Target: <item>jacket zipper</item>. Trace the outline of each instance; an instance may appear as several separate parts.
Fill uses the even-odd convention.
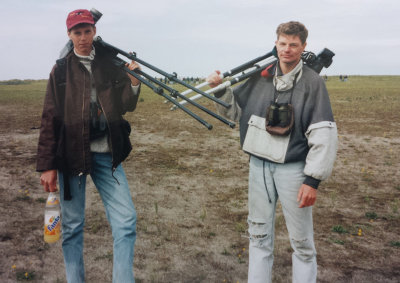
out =
[[[84,79],[83,96],[82,115],[82,145],[83,163],[83,172],[82,172],[78,175],[82,175],[86,170],[85,153],[85,143],[84,139],[85,121],[84,113],[85,105],[85,100],[86,82],[86,73],[84,69],[83,71]]]
[[[97,98],[99,102],[101,109],[102,110],[107,123],[108,130],[109,136],[110,146],[110,150],[112,158],[111,163],[112,172],[112,176],[116,181],[118,184],[119,186],[120,184],[118,180],[114,175],[114,173],[116,169],[116,167],[114,167],[114,159],[112,143],[110,127],[109,124],[108,119],[104,110],[103,106],[99,97],[98,95]]]
[[[107,124],[108,131],[109,137],[110,146],[110,150],[112,158],[111,162],[112,164],[112,170],[113,174],[116,168],[114,166],[114,160],[113,149],[111,135],[109,121],[105,112],[100,98],[96,92],[97,100],[98,100],[102,111],[106,120]]]

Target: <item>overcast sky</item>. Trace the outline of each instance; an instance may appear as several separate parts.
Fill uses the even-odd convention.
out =
[[[278,24],[292,20],[297,20],[305,24],[309,31],[307,50],[319,53],[325,46],[336,53],[333,63],[328,69],[324,69],[320,74],[335,75],[341,74],[358,75],[400,75],[400,0],[311,0],[297,1],[281,0],[277,1],[259,0],[122,0],[59,0],[1,0],[0,19],[0,80],[16,79],[46,79],[62,48],[68,40],[65,22],[68,12],[80,8],[90,9],[95,8],[104,14],[97,24],[97,32],[104,40],[126,51],[135,51],[140,58],[170,73],[176,72],[181,76],[205,76],[215,69],[225,71],[272,50],[276,38],[275,31]]]

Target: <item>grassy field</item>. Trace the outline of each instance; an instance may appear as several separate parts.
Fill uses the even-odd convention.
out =
[[[164,99],[144,87],[136,111],[126,115],[133,128],[131,139],[135,149],[124,164],[138,215],[134,270],[137,282],[246,282],[248,258],[247,220],[247,191],[248,157],[240,150],[238,129],[233,129],[205,114],[190,108],[213,125],[214,129],[210,131],[181,111],[169,111],[170,105],[163,103]],[[400,282],[400,118],[400,76],[350,76],[348,82],[341,82],[338,77],[331,77],[326,81],[339,131],[339,151],[332,176],[321,184],[314,210],[315,236],[318,255],[318,282]],[[35,171],[36,148],[46,80],[14,85],[0,84],[0,158],[1,162],[0,181],[0,250],[2,254],[0,261],[0,281],[65,282],[60,242],[50,245],[43,243],[42,229],[45,194],[39,184],[39,176]],[[87,282],[111,282],[112,264],[112,239],[100,198],[90,180],[88,181],[85,238],[85,262]],[[274,282],[291,282],[291,250],[281,209],[278,208],[276,226]],[[204,98],[201,103],[211,109],[215,106]]]

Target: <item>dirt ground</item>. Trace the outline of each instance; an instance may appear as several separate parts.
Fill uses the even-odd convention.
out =
[[[238,129],[233,129],[206,115],[201,115],[215,126],[211,132],[181,111],[170,112],[162,99],[144,90],[136,111],[126,116],[134,128],[131,137],[134,149],[124,164],[138,216],[134,269],[136,282],[246,282],[248,262],[247,207],[248,156],[240,150]],[[372,132],[368,134],[359,134],[356,129],[345,125],[347,117],[341,114],[338,121],[340,139],[338,157],[332,176],[320,185],[318,199],[314,209],[315,237],[318,254],[318,282],[400,282],[400,175],[399,171],[400,137],[399,120],[393,122],[390,133]],[[44,201],[47,196],[39,184],[39,175],[35,171],[35,157],[40,123],[41,101],[34,104],[0,104],[0,252],[0,282],[28,281],[35,282],[66,282],[60,241],[52,245],[43,242]],[[85,263],[87,282],[111,282],[112,270],[112,238],[99,195],[89,179],[87,190],[85,238]],[[291,250],[282,213],[278,208],[276,226],[274,282],[291,282]],[[342,102],[333,95],[332,101],[334,108],[339,110]]]

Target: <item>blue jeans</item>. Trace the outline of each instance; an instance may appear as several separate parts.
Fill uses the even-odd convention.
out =
[[[291,246],[294,251],[292,255],[292,282],[299,283],[309,283],[316,282],[317,271],[316,252],[314,244],[312,212],[312,207],[298,208],[297,194],[305,178],[304,171],[305,162],[296,162],[284,164],[273,163],[261,160],[251,155],[250,163],[249,182],[249,214],[248,219],[250,239],[249,250],[249,266],[248,283],[259,283],[272,282],[272,275],[274,240],[275,211],[278,198],[280,199],[285,220],[290,239]]]
[[[93,181],[100,195],[105,208],[107,218],[112,230],[113,240],[113,282],[134,282],[133,269],[134,245],[136,238],[136,213],[124,171],[121,165],[119,165],[112,176],[111,164],[112,158],[110,153],[92,153],[92,170],[90,174]],[[63,174],[59,171],[59,176],[62,222],[62,246],[67,279],[68,283],[77,283],[84,282],[83,237],[83,230],[85,218],[85,198],[86,176],[69,176],[70,187],[72,198],[70,201],[64,201]]]

